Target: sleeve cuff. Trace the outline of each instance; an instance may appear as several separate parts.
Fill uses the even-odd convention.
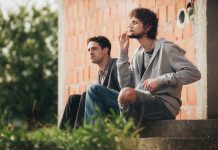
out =
[[[159,86],[161,86],[165,84],[165,80],[164,76],[161,76],[157,77],[157,82]]]
[[[128,54],[128,52],[120,52],[119,58],[122,59],[127,59],[128,60],[129,59]]]

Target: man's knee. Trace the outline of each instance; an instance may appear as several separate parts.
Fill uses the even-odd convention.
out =
[[[102,85],[97,84],[93,84],[88,88],[87,93],[92,93],[96,91],[97,91],[97,89]]]
[[[127,87],[123,89],[122,89],[119,94],[118,99],[119,103],[124,104],[130,103],[134,103],[136,98],[136,93],[134,89],[132,88]]]
[[[81,95],[77,94],[72,94],[74,95],[70,95],[67,102],[68,105],[72,105],[74,103],[79,103],[79,101],[81,97]]]

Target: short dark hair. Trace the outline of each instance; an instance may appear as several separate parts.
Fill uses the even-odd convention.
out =
[[[104,36],[93,36],[95,37],[91,37],[87,40],[87,44],[90,42],[96,42],[100,45],[102,49],[107,47],[109,49],[108,53],[110,57],[111,48],[111,44],[109,40],[109,39]]]
[[[157,35],[158,19],[155,13],[152,11],[148,9],[144,8],[135,8],[137,9],[133,9],[129,14],[129,17],[135,17],[141,21],[143,22],[144,27],[148,25],[149,26],[151,27],[147,34],[148,38],[153,39],[155,39]]]

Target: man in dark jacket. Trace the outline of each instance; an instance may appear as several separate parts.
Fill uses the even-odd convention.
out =
[[[117,77],[117,70],[116,63],[117,59],[114,59],[110,57],[111,45],[110,41],[105,37],[103,36],[98,36],[96,37],[92,37],[87,40],[87,45],[90,56],[92,63],[96,64],[100,67],[99,68],[97,79],[97,84],[99,84],[111,89],[118,91],[120,91],[120,89]],[[68,124],[69,127],[78,127],[83,124],[84,111],[85,107],[85,98],[86,92],[83,92],[82,95],[76,94],[69,96],[68,102],[67,103],[62,117],[59,126],[60,130],[61,129],[65,128]]]

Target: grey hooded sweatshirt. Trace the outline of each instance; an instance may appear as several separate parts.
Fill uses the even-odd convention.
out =
[[[127,52],[121,52],[117,62],[118,74],[118,80],[121,88],[130,87],[134,88],[139,91],[147,94],[151,94],[162,98],[164,103],[173,115],[176,116],[180,110],[181,104],[181,95],[182,85],[189,84],[198,80],[202,77],[199,71],[185,56],[185,51],[179,47],[175,44],[164,39],[160,39],[155,41],[155,48],[148,65],[141,79],[143,59],[143,53],[144,49],[141,47],[136,51],[132,59],[131,63],[129,63],[129,58]],[[143,84],[144,81],[150,78],[156,78],[158,82],[159,88],[151,93],[145,90]]]

